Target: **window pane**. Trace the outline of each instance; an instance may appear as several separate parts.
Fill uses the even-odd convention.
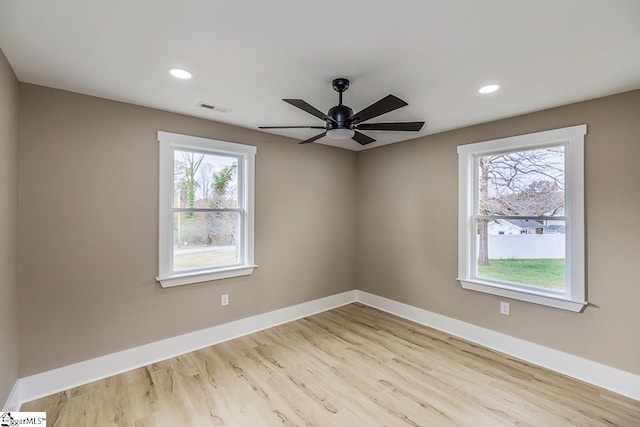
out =
[[[174,214],[174,240],[173,261],[174,271],[197,269],[239,264],[240,260],[239,256],[240,252],[239,242],[241,241],[240,232],[240,213],[236,212],[180,212]]]
[[[564,145],[540,149],[528,150],[482,156],[478,157],[478,215],[533,216],[563,216],[565,204],[565,180]]]
[[[174,155],[174,191],[173,204],[174,208],[238,208],[238,157],[232,157],[194,152],[175,150]]]
[[[565,222],[560,220],[537,221],[532,219],[512,220],[497,219],[499,220],[478,220],[477,252],[477,278],[482,278],[562,291],[565,289]]]

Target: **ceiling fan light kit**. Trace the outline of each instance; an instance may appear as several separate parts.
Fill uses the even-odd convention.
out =
[[[324,121],[326,126],[260,126],[259,129],[290,129],[294,128],[325,129],[322,133],[301,142],[300,144],[311,143],[325,136],[335,140],[352,139],[362,145],[370,144],[376,140],[358,131],[360,130],[377,131],[409,131],[418,132],[423,126],[425,122],[365,123],[361,123],[408,105],[406,102],[392,95],[386,96],[373,104],[354,114],[352,109],[342,103],[343,94],[349,87],[350,81],[345,78],[337,78],[332,81],[332,86],[339,94],[339,103],[330,109],[326,114],[300,99],[282,99],[286,102]]]
[[[351,129],[343,128],[333,128],[335,129],[330,129],[326,131],[326,136],[331,139],[338,140],[350,139],[355,135],[355,131]]]

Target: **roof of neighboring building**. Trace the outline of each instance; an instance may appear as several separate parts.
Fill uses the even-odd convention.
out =
[[[544,227],[544,225],[541,221],[524,219],[525,220],[513,219],[510,219],[506,220],[498,220],[496,221],[499,225],[500,221],[505,221],[521,229],[537,228]]]
[[[550,231],[554,231],[560,233],[564,233],[565,231],[565,225],[555,224],[554,225],[550,225],[546,227],[546,230]]]

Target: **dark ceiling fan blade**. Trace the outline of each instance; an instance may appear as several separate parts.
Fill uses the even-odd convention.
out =
[[[313,137],[303,141],[298,144],[304,144],[311,143],[325,136],[326,135],[326,131],[322,133],[317,135]]]
[[[366,145],[375,141],[377,141],[376,140],[368,136],[357,131],[355,131],[355,135],[351,138],[362,145]]]
[[[325,129],[325,127],[323,126],[259,126],[259,129],[291,129],[295,128],[306,129]]]
[[[300,99],[284,99],[282,100],[296,107],[325,121],[329,119],[333,121],[333,119],[329,118],[326,114],[317,109],[306,102]]]
[[[397,122],[395,123],[365,123],[357,125],[357,129],[362,130],[389,131],[419,131],[423,126],[425,122]]]
[[[356,124],[370,119],[408,105],[406,102],[392,95],[388,95],[357,113],[348,118],[347,122],[351,124]]]

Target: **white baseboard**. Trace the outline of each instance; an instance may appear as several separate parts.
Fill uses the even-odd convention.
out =
[[[631,373],[577,356],[527,341],[409,305],[362,291],[357,291],[356,300],[367,305],[426,326],[436,329],[512,356],[531,363],[563,374],[640,401],[640,375]]]
[[[22,402],[20,396],[21,398],[20,389],[20,380],[17,380],[14,384],[10,393],[2,409],[2,412],[15,412],[19,411]]]
[[[42,397],[160,361],[187,353],[298,319],[354,302],[357,291],[349,291],[308,302],[193,332],[92,359],[18,379],[20,403],[28,402]]]
[[[434,328],[526,361],[635,399],[640,401],[640,376],[596,362],[507,335],[366,292],[354,290],[220,325],[77,363],[19,379],[16,383],[5,406],[6,410],[16,410],[23,403],[114,375],[272,327],[354,302],[359,302],[406,319]]]

